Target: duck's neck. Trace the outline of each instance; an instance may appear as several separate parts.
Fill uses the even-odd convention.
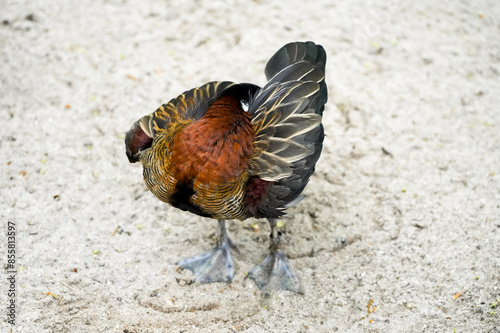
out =
[[[175,173],[179,179],[196,179],[202,182],[211,182],[217,179],[236,179],[247,169],[249,160],[253,153],[253,143],[255,139],[255,133],[251,121],[250,115],[242,109],[239,100],[231,96],[224,96],[213,103],[202,118],[186,127],[176,138],[174,158],[180,159],[173,164],[177,166]]]

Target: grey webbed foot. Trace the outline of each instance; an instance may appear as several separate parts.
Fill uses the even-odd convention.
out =
[[[273,219],[268,219],[271,226],[271,252],[268,257],[265,258],[264,261],[253,268],[249,271],[247,277],[253,280],[261,290],[287,290],[298,293],[303,293],[302,288],[299,280],[291,266],[285,254],[279,247],[280,239],[280,234],[277,230],[276,221]]]
[[[206,253],[182,260],[176,263],[181,268],[189,270],[193,272],[195,276],[194,282],[206,283],[217,282],[231,282],[235,273],[234,264],[230,252],[230,248],[234,246],[228,237],[225,228],[225,220],[219,220],[220,235],[217,247]]]
[[[282,251],[278,250],[276,253],[272,253],[267,257],[265,258],[263,262],[256,266],[248,272],[248,278],[252,279],[261,290],[287,290],[298,293],[302,293],[302,289],[298,278],[295,274],[286,256]]]

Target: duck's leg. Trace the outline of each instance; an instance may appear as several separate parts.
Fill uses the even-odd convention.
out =
[[[195,276],[194,282],[206,283],[215,282],[231,282],[234,276],[234,266],[230,251],[230,247],[234,247],[234,246],[228,236],[225,226],[225,220],[219,220],[219,238],[216,247],[207,253],[189,258],[175,263],[183,269],[191,270]]]
[[[302,293],[302,289],[298,278],[295,274],[285,254],[280,247],[280,238],[281,234],[278,230],[275,219],[268,219],[271,229],[271,243],[269,256],[261,263],[249,271],[247,277],[253,280],[260,289],[267,290],[288,290],[293,292]]]

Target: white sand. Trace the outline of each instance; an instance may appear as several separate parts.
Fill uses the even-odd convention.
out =
[[[0,7],[0,106],[1,190],[0,213],[2,225],[13,220],[17,225],[19,311],[13,332],[385,332],[500,332],[500,306],[490,306],[500,298],[500,4],[496,1],[473,1],[474,5],[456,1],[387,2],[383,1],[280,1],[148,1],[78,1],[47,0],[42,2],[2,1]],[[305,295],[278,292],[265,297],[244,274],[266,256],[269,229],[266,221],[231,222],[230,235],[239,246],[240,254],[234,256],[238,272],[232,284],[186,285],[192,274],[177,271],[174,261],[209,250],[215,243],[216,222],[173,209],[154,198],[142,184],[142,166],[128,164],[122,139],[132,122],[185,90],[215,79],[264,84],[264,64],[281,45],[294,40],[312,40],[323,45],[328,52],[327,77],[330,99],[323,117],[327,136],[317,171],[306,190],[307,198],[289,211],[286,221],[287,250],[302,279]],[[7,286],[4,273],[1,284],[1,309],[7,305]],[[4,263],[6,259],[6,235],[0,241]],[[10,328],[2,312],[1,332]],[[250,226],[257,222],[260,229],[255,233]]]

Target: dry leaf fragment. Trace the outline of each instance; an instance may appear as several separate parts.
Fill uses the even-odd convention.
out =
[[[52,296],[52,297],[57,299],[59,297],[57,295],[50,292],[48,292],[44,294],[47,295]]]
[[[455,300],[461,296],[465,291],[460,291],[456,293],[453,297],[454,301]]]

